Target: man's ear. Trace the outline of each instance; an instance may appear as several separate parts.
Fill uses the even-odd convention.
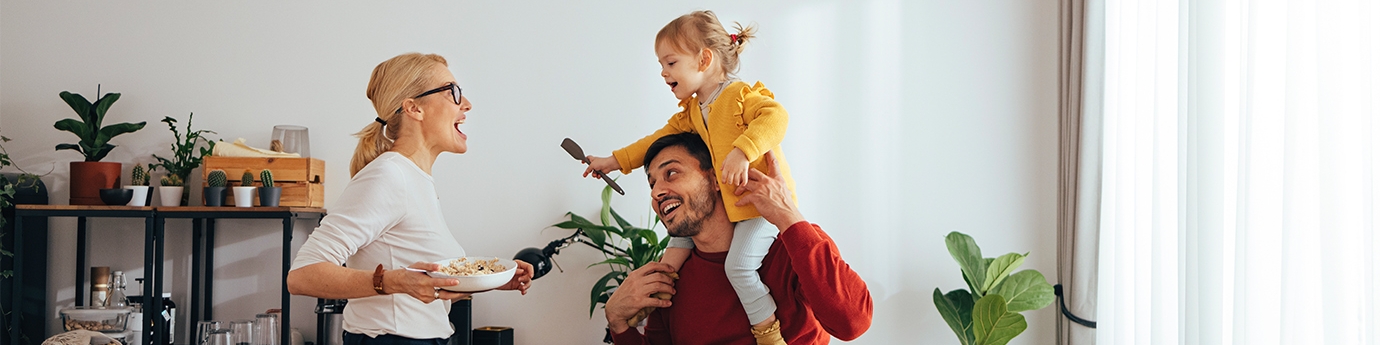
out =
[[[700,53],[699,59],[698,70],[699,72],[703,72],[707,71],[709,67],[712,63],[714,58],[713,52],[708,48],[703,48]]]

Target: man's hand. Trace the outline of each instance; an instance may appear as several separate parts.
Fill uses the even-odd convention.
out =
[[[582,175],[584,177],[590,177],[592,174],[594,178],[602,178],[601,174],[605,174],[611,171],[618,170],[621,168],[616,158],[611,156],[605,157],[599,157],[590,155],[586,157],[590,163]]]
[[[738,187],[744,186],[748,180],[749,162],[743,152],[739,148],[734,148],[726,157],[722,165],[722,167],[720,183],[729,184]]]
[[[746,185],[735,189],[735,194],[741,197],[735,205],[740,206],[753,205],[762,216],[769,222],[777,226],[780,231],[784,231],[793,225],[805,219],[796,206],[792,192],[787,186],[783,176],[780,172],[773,153],[769,151],[763,157],[767,173],[762,172],[755,169],[749,169],[749,179]]]
[[[518,266],[513,278],[507,283],[496,290],[516,290],[520,291],[522,295],[526,294],[531,285],[532,279],[534,272],[533,266],[521,260],[515,260]]]
[[[610,330],[614,333],[624,333],[629,327],[626,322],[645,307],[658,307],[663,308],[671,306],[671,302],[652,297],[653,294],[661,292],[675,294],[672,278],[660,273],[665,272],[673,272],[673,268],[669,265],[657,262],[653,262],[629,273],[627,277],[605,304],[605,312]]]

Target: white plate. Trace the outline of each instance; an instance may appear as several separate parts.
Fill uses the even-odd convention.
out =
[[[498,264],[503,266],[507,269],[502,272],[484,275],[466,276],[452,276],[437,272],[428,272],[429,275],[435,278],[451,278],[460,281],[458,285],[444,287],[441,288],[450,291],[467,293],[488,291],[502,286],[511,280],[516,271],[517,265],[513,260],[498,258]],[[495,259],[495,257],[466,257],[467,261],[485,261]],[[460,258],[455,258],[435,262],[443,266],[448,265],[451,261]]]

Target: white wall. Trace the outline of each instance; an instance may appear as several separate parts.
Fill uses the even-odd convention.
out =
[[[930,290],[962,287],[959,271],[942,246],[942,236],[953,229],[971,233],[991,255],[1030,251],[1028,265],[1053,277],[1055,260],[1057,7],[1055,0],[946,1],[634,2],[603,3],[377,2],[97,2],[0,0],[0,133],[10,137],[9,151],[28,171],[45,172],[55,203],[67,201],[66,162],[79,159],[77,153],[50,149],[74,138],[51,128],[53,121],[74,115],[56,95],[65,89],[92,97],[99,82],[103,92],[123,92],[106,121],[150,121],[146,130],[116,138],[118,146],[105,161],[147,163],[152,153],[166,154],[171,135],[158,119],[196,112],[195,127],[215,130],[228,141],[240,136],[263,146],[274,124],[296,124],[311,127],[312,155],[328,162],[327,208],[345,185],[354,133],[374,117],[364,91],[372,66],[401,52],[417,51],[443,54],[475,107],[465,125],[472,151],[440,158],[434,171],[452,232],[472,254],[501,256],[566,235],[558,229],[544,229],[567,211],[595,214],[601,183],[577,177],[582,168],[556,146],[563,137],[573,137],[589,151],[606,153],[661,126],[677,104],[659,77],[652,48],[653,33],[674,17],[694,9],[715,9],[723,21],[757,22],[762,36],[744,53],[741,78],[764,81],[793,115],[785,149],[798,181],[802,209],[839,243],[842,254],[869,283],[876,307],[873,326],[858,344],[957,343],[931,304]],[[569,249],[557,258],[566,270],[538,280],[531,294],[489,293],[475,298],[475,325],[513,325],[522,344],[598,343],[604,321],[587,316],[588,288],[602,272],[582,267],[599,257],[589,250]],[[215,318],[245,318],[278,304],[276,221],[223,221],[217,238]],[[138,221],[94,220],[91,261],[141,276]],[[73,220],[53,222],[50,275],[52,310],[71,303]],[[190,270],[188,222],[169,222],[168,275],[179,304],[185,305]],[[617,197],[615,207],[640,222],[647,220],[647,191],[640,172],[623,180],[629,196]],[[1030,329],[1012,344],[1052,343],[1054,308],[1029,313]],[[311,299],[297,298],[295,320],[312,320]]]

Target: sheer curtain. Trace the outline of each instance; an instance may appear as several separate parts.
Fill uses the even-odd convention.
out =
[[[1375,235],[1380,187],[1376,172],[1380,154],[1380,4],[1370,0],[1332,1],[1096,1],[1104,9],[1093,15],[1105,18],[1105,80],[1101,91],[1104,127],[1099,260],[1098,343],[1106,344],[1379,344],[1380,240]]]

